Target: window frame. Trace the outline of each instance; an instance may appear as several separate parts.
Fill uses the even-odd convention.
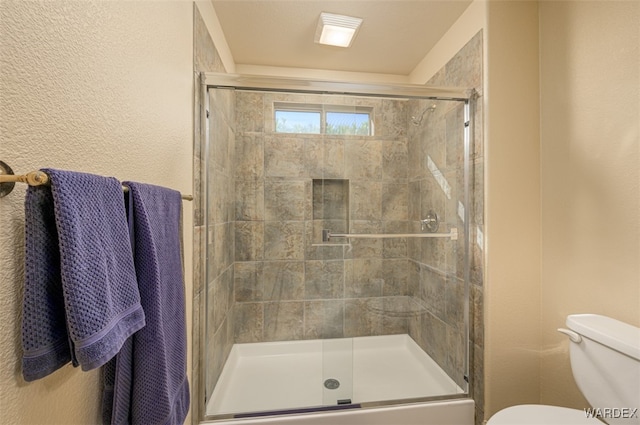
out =
[[[273,102],[273,119],[274,125],[273,129],[274,133],[283,134],[314,134],[336,136],[374,136],[374,122],[373,117],[375,108],[367,106],[346,105],[336,104],[319,104],[307,103],[285,102]],[[278,131],[277,128],[276,115],[278,111],[297,112],[316,112],[320,114],[320,127],[318,133],[302,133]],[[336,133],[327,133],[327,113],[341,113],[366,114],[368,117],[368,134],[358,134],[348,133],[344,134]]]

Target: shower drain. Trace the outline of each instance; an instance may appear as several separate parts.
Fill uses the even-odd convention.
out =
[[[326,388],[331,390],[336,389],[340,386],[340,382],[338,380],[331,378],[326,380],[325,379],[324,385]]]

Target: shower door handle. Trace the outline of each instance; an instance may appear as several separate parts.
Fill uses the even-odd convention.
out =
[[[323,242],[329,242],[333,236],[333,238],[338,237],[350,239],[357,239],[366,238],[370,239],[389,238],[447,238],[451,240],[458,240],[458,232],[457,228],[453,228],[447,233],[417,233],[405,234],[367,234],[333,233],[327,229],[323,229],[322,234],[322,238]]]

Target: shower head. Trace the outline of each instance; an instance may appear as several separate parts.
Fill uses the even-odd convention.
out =
[[[437,105],[434,103],[423,110],[423,112],[418,116],[420,117],[412,116],[411,115],[411,120],[413,124],[417,126],[420,125],[423,119],[425,114],[430,111],[432,111],[436,109]]]

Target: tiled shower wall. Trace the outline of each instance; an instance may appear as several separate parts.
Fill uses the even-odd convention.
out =
[[[352,246],[313,247],[321,241],[321,229],[333,225],[332,232],[348,230],[314,217],[313,179],[348,179],[350,233],[406,232],[408,224],[408,193],[406,119],[406,101],[383,99],[248,92],[237,92],[236,97],[236,137],[235,280],[235,342],[251,342],[365,336],[408,332],[408,318],[379,314],[383,309],[398,310],[408,303],[407,292],[408,263],[406,241],[354,240]],[[273,102],[350,105],[373,108],[375,136],[348,136],[274,133]]]

